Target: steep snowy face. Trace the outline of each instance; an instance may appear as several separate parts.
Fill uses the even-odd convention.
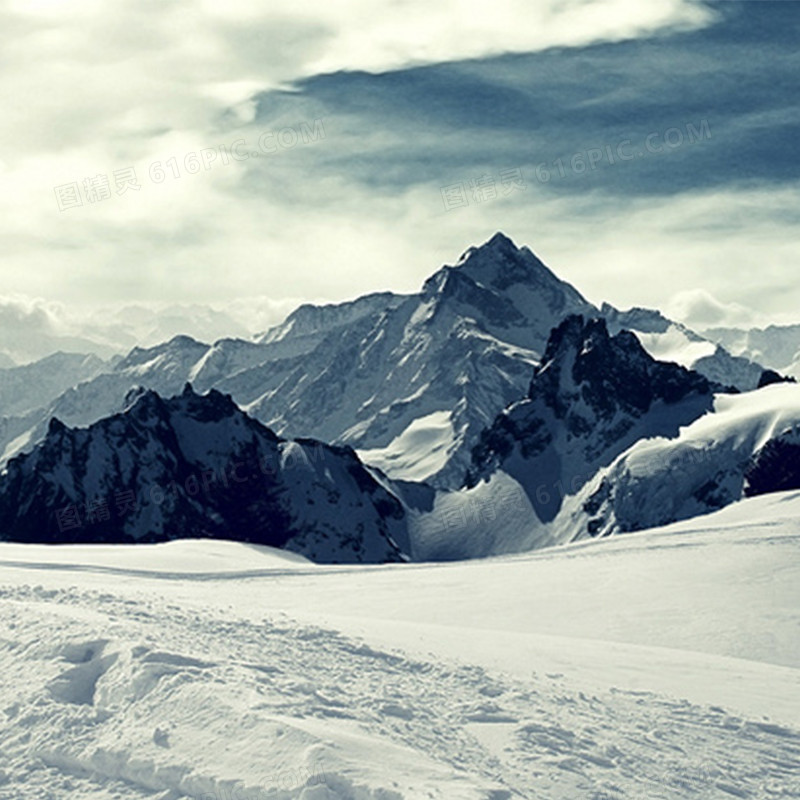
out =
[[[130,392],[125,410],[84,429],[69,428],[52,418],[46,438],[29,454],[13,458],[0,478],[0,539],[33,542],[152,542],[180,538],[226,538],[286,548],[320,562],[379,562],[401,559],[404,546],[404,509],[398,500],[372,477],[349,448],[328,446],[312,440],[287,441],[240,411],[230,397],[213,390],[202,397],[187,386],[181,395],[166,400],[150,389]]]
[[[682,429],[677,437],[639,441],[598,474],[572,501],[559,526],[562,533],[570,537],[640,530],[656,524],[665,524],[714,511],[745,497],[800,488],[800,387],[790,383],[777,383],[747,394],[717,396],[713,410]]]
[[[571,315],[552,331],[540,366],[534,372],[527,398],[507,408],[480,437],[466,481],[469,487],[500,469],[520,483],[525,489],[540,520],[548,523],[559,513],[564,497],[575,493],[601,468],[640,438],[655,435],[675,436],[680,426],[688,424],[712,407],[714,390],[720,390],[702,376],[673,363],[659,362],[650,357],[632,333],[624,331],[610,337],[604,319]]]

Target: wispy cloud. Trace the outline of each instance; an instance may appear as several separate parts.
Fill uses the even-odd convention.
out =
[[[740,327],[747,328],[757,325],[761,320],[753,311],[737,303],[723,303],[704,289],[683,290],[670,298],[664,310],[671,318],[682,322],[695,330],[701,331],[713,327]]]
[[[797,222],[788,206],[800,160],[788,145],[796,123],[787,75],[796,59],[787,22],[769,24],[767,34],[726,5],[681,0],[648,5],[624,0],[526,3],[503,0],[488,7],[458,1],[428,8],[415,0],[370,4],[364,0],[302,7],[287,3],[142,1],[6,2],[0,4],[0,85],[8,109],[0,123],[0,226],[6,291],[55,299],[71,309],[91,304],[158,299],[226,303],[241,297],[258,298],[255,308],[293,297],[341,299],[377,289],[414,290],[429,271],[500,227],[529,243],[594,298],[604,285],[596,269],[603,247],[621,264],[606,275],[605,296],[618,302],[658,302],[651,284],[636,284],[636,267],[671,243],[687,267],[673,279],[696,282],[697,259],[727,242],[740,242],[736,257],[742,264],[771,231],[770,257],[782,269],[796,255],[791,243]],[[605,157],[590,171],[574,168],[571,158],[624,143],[643,148],[647,135],[702,123],[709,121],[712,139],[611,165]],[[450,213],[442,207],[441,187],[514,168],[525,171],[527,189]],[[712,205],[746,196],[768,198],[769,219]],[[54,187],[77,183],[83,205],[59,212]],[[134,168],[140,188],[117,194],[114,173]],[[304,126],[325,133],[284,146],[275,138]],[[91,201],[82,181],[106,176],[109,196]],[[686,225],[687,208],[705,213],[703,229]],[[705,276],[707,288],[725,301],[736,297]],[[759,53],[761,35],[775,38],[768,59]],[[540,181],[536,169],[547,163],[553,179]],[[764,303],[780,302],[779,292],[764,292]],[[558,173],[557,159],[568,159],[564,175]],[[247,159],[231,158],[234,144]]]

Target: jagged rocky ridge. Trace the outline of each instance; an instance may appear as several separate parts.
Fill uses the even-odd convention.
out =
[[[611,337],[604,319],[570,315],[552,331],[540,365],[535,370],[526,398],[503,411],[482,435],[474,450],[465,485],[471,486],[501,469],[523,485],[540,520],[547,523],[559,513],[564,496],[574,494],[601,468],[643,436],[675,436],[680,428],[712,409],[714,392],[726,389],[677,364],[656,361],[644,349],[635,335],[625,330]]]
[[[225,538],[289,549],[321,562],[377,562],[401,560],[407,547],[403,505],[372,476],[349,447],[333,447],[310,439],[286,441],[242,412],[229,397],[213,390],[201,397],[187,385],[182,394],[166,400],[151,390],[134,391],[125,410],[83,429],[70,428],[52,418],[46,438],[29,453],[12,458],[0,479],[0,539],[28,542],[154,542],[180,538]]]

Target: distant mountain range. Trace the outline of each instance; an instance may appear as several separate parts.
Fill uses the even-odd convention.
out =
[[[0,537],[42,541],[148,541],[196,535],[231,538],[286,547],[316,560],[340,562],[469,557],[530,549],[580,538],[637,529],[712,510],[746,495],[799,486],[800,386],[779,383],[782,376],[650,310],[595,307],[526,248],[499,234],[433,274],[416,295],[378,293],[344,304],[300,306],[279,325],[252,339],[221,339],[210,345],[182,335],[110,360],[62,354],[22,367],[0,368],[0,440],[6,470],[0,475]],[[189,488],[238,461],[251,465],[243,484],[208,482],[200,493]],[[116,517],[107,506],[117,494],[136,499],[136,509]],[[681,466],[687,451],[703,456],[686,469]],[[258,463],[270,465],[264,474],[252,472]]]
[[[769,368],[800,379],[800,324],[782,326],[772,325],[765,328],[738,329],[734,328],[713,328],[705,330],[703,334],[707,339],[718,343],[732,354],[758,362]]]
[[[232,313],[197,304],[158,304],[151,306],[137,305],[95,309],[89,314],[74,309],[34,302],[26,302],[0,298],[0,368],[31,363],[60,351],[73,354],[78,353],[108,359],[124,354],[136,345],[152,346],[180,334],[216,339],[225,336],[249,337],[252,330]]]
[[[524,396],[551,329],[570,313],[605,317],[612,329],[633,329],[651,354],[697,369],[714,381],[746,390],[756,387],[763,368],[722,349],[651,310],[620,312],[607,304],[598,310],[567,283],[556,277],[527,247],[520,248],[500,233],[481,246],[468,249],[454,266],[442,266],[415,295],[375,294],[333,306],[301,306],[279,325],[253,340],[223,339],[209,345],[183,335],[153,347],[137,347],[93,376],[76,374],[71,387],[57,395],[34,375],[0,420],[0,457],[6,459],[41,440],[53,415],[70,425],[87,425],[119,410],[122,399],[133,386],[144,386],[167,396],[178,392],[188,380],[199,392],[212,388],[231,394],[243,410],[284,436],[305,436],[353,446],[368,460],[395,478],[429,481],[441,487],[457,487],[469,465],[471,450],[481,432],[505,406]]]

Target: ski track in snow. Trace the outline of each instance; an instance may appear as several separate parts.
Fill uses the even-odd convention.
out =
[[[0,713],[0,800],[178,798],[272,798],[276,800],[404,800],[408,798],[510,798],[614,800],[621,798],[800,798],[800,731],[762,721],[747,720],[718,707],[704,707],[646,692],[618,689],[596,694],[583,693],[556,674],[515,678],[466,663],[423,659],[377,649],[334,630],[299,623],[277,610],[261,623],[238,617],[232,609],[186,609],[170,602],[169,595],[115,592],[111,581],[107,590],[10,585],[0,588],[0,669],[3,685]],[[281,788],[262,777],[302,767],[313,777]]]

